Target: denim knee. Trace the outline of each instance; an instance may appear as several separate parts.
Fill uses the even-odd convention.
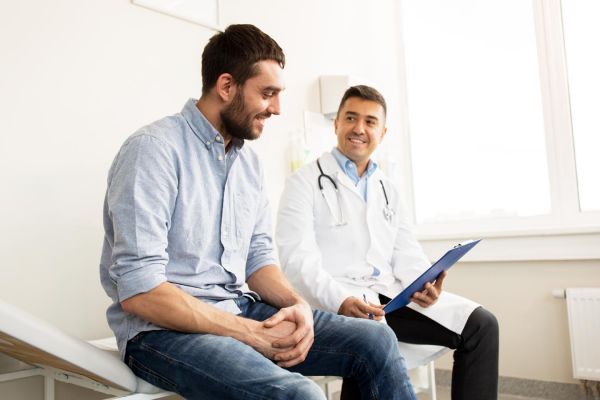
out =
[[[374,323],[370,321],[365,324],[362,334],[364,342],[363,346],[367,350],[367,356],[373,365],[379,368],[387,368],[391,367],[388,363],[405,365],[399,352],[396,335],[390,327],[382,323]]]
[[[303,379],[294,383],[287,388],[286,389],[282,398],[288,400],[322,400],[326,399],[325,395],[323,391],[315,382],[308,378],[303,377]]]
[[[369,328],[367,334],[369,342],[380,344],[379,349],[387,352],[391,349],[397,347],[397,340],[396,336],[394,332],[388,325],[381,323],[370,323]]]

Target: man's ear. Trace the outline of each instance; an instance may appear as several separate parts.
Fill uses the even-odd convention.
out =
[[[228,102],[232,100],[235,94],[235,83],[233,78],[231,74],[227,73],[223,73],[218,77],[215,85],[215,89],[217,94],[224,102]]]
[[[381,142],[385,136],[387,132],[387,127],[384,127],[379,141]]]

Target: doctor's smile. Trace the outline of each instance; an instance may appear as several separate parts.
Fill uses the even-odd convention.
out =
[[[368,141],[355,137],[349,137],[348,140],[349,141],[356,144],[366,144],[367,142]]]

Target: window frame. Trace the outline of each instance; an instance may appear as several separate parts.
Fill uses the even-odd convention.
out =
[[[532,0],[536,40],[549,180],[551,212],[546,215],[527,217],[490,218],[457,222],[416,224],[410,133],[410,118],[408,105],[406,68],[404,62],[404,34],[402,20],[402,2],[398,4],[400,61],[400,111],[402,123],[401,177],[406,191],[405,201],[415,227],[416,234],[428,254],[435,254],[460,240],[484,237],[489,244],[465,259],[465,261],[600,259],[600,211],[580,211],[574,143],[572,128],[565,46],[562,21],[561,2],[554,0]],[[506,248],[511,248],[511,255],[507,255]]]

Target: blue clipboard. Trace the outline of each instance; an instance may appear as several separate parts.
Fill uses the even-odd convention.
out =
[[[405,306],[411,302],[411,297],[415,292],[423,290],[425,284],[429,282],[433,283],[442,272],[447,270],[451,267],[470,250],[483,239],[479,239],[466,242],[458,245],[448,251],[428,269],[386,305],[383,310],[388,313]]]

